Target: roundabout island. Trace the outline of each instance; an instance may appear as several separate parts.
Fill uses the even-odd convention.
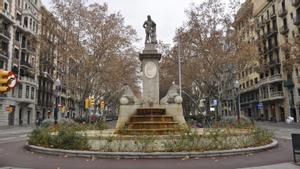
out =
[[[115,129],[104,129],[103,122],[99,121],[92,124],[79,124],[72,122],[63,122],[59,124],[50,125],[34,130],[31,134],[26,146],[28,150],[35,152],[54,155],[61,155],[85,157],[112,158],[170,158],[201,157],[224,156],[246,154],[270,149],[277,146],[278,142],[272,138],[272,133],[264,129],[258,128],[249,121],[236,121],[230,124],[225,121],[211,128],[190,128],[187,124],[183,115],[182,102],[183,100],[180,94],[178,85],[172,84],[166,95],[160,101],[159,90],[159,62],[161,58],[161,54],[156,50],[156,24],[152,21],[150,15],[143,25],[147,34],[144,50],[140,53],[139,57],[142,69],[143,95],[141,99],[136,98],[129,85],[124,85],[121,91],[119,114],[118,120]]]

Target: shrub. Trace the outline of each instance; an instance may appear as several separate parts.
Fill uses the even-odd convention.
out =
[[[54,124],[55,121],[52,119],[46,119],[42,121],[41,127],[43,128],[47,128]]]
[[[54,148],[67,149],[83,150],[87,150],[89,148],[88,141],[87,137],[76,133],[76,130],[73,129],[69,127],[61,127],[59,130],[57,135],[53,135],[53,137],[51,140],[51,144]]]
[[[32,145],[42,146],[45,147],[49,147],[51,140],[51,136],[49,130],[46,128],[37,128],[33,130],[29,137],[28,143]]]
[[[58,120],[58,123],[61,124],[71,124],[75,123],[72,119],[64,118],[60,118],[62,119]]]
[[[226,116],[228,117],[223,117],[220,121],[214,122],[212,127],[215,128],[232,128],[245,129],[252,128],[254,127],[254,123],[246,117],[242,116],[241,115],[239,122],[236,116]]]
[[[271,142],[273,137],[274,137],[274,132],[267,129],[256,127],[258,128],[253,129],[251,132],[251,134],[254,140],[256,145],[262,145],[267,144]]]
[[[33,131],[29,137],[28,143],[31,145],[35,145],[39,146],[55,148],[66,149],[68,149],[85,150],[89,148],[88,144],[88,140],[87,137],[77,133],[76,129],[66,125],[63,125],[58,128],[58,132],[55,136],[55,134],[51,134],[51,128],[38,128]]]
[[[88,123],[89,121],[89,119],[90,118],[81,116],[79,117],[74,118],[74,121],[78,123]]]

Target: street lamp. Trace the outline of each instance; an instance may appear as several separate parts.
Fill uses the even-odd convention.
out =
[[[56,99],[56,110],[54,112],[55,125],[57,123],[59,111],[59,106],[61,106],[61,82],[58,77],[55,82],[55,87],[57,91],[57,95],[58,93],[59,95]]]
[[[237,97],[237,117],[239,123],[240,120],[240,96],[239,92],[240,84],[238,80],[237,79],[234,83],[234,88],[236,89]]]
[[[179,94],[182,98],[182,77],[181,73],[182,75],[181,71],[182,73],[181,67],[182,67],[181,63],[183,62],[183,57],[181,55],[181,40],[180,38],[182,31],[181,29],[178,29],[178,76],[179,80],[178,78],[179,83],[178,81],[179,87]]]

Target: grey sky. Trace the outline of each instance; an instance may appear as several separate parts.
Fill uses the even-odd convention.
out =
[[[182,25],[186,19],[185,10],[189,8],[192,3],[199,3],[204,0],[89,0],[89,2],[107,3],[110,11],[120,11],[125,18],[125,23],[128,25],[132,25],[137,32],[139,37],[144,41],[144,30],[142,27],[143,22],[146,20],[146,16],[149,14],[156,23],[157,25],[157,36],[158,40],[161,40],[166,43],[171,43],[175,33],[176,28]],[[42,0],[44,5],[49,8],[51,0]],[[223,1],[229,1],[225,0]]]

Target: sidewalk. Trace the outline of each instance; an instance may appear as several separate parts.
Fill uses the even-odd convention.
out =
[[[293,128],[300,129],[300,123],[294,123],[290,124],[283,122],[278,122],[262,121],[256,121],[255,123],[259,125],[271,126],[283,128]]]
[[[276,138],[289,139],[290,141],[291,137],[291,134],[294,133],[300,133],[300,125],[298,124],[286,124],[282,122],[275,123],[269,122],[256,122],[256,125],[261,127],[269,129],[273,131],[274,131],[275,136]],[[298,168],[300,169],[300,167]]]
[[[299,165],[296,165],[292,163],[279,163],[281,164],[277,164],[265,166],[254,167],[246,168],[239,168],[242,169],[299,169],[300,167]]]
[[[11,128],[5,127],[0,128],[0,137],[1,135],[12,134],[26,134],[32,131],[35,127],[36,126],[17,126],[13,127],[9,127]]]

